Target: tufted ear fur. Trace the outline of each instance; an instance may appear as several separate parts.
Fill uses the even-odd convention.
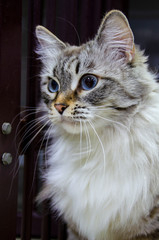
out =
[[[105,16],[99,28],[97,35],[95,39],[102,49],[103,50],[109,51],[109,50],[114,53],[114,57],[119,60],[122,59],[126,60],[126,62],[130,62],[133,60],[135,52],[134,42],[134,38],[128,22],[127,19],[123,13],[117,10],[112,10]]]
[[[54,58],[52,57],[56,58],[59,53],[66,47],[64,43],[61,41],[54,35],[48,30],[45,27],[41,26],[37,26],[36,29],[36,36],[39,42],[39,45],[37,50],[37,54],[39,54],[41,59],[44,60],[42,59]]]

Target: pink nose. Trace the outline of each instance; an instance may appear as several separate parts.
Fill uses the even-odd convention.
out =
[[[61,103],[56,103],[58,104],[54,104],[54,106],[58,112],[62,115],[65,110],[68,106],[68,105]]]

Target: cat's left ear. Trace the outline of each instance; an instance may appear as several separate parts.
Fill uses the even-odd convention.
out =
[[[95,39],[100,47],[104,50],[111,51],[111,53],[115,53],[113,55],[118,59],[125,59],[127,63],[128,62],[131,62],[133,59],[135,54],[134,37],[130,27],[127,19],[124,14],[120,11],[116,10],[112,10],[105,16],[99,28],[97,35]]]

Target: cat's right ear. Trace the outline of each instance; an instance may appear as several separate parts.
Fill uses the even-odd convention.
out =
[[[62,41],[60,41],[57,37],[44,27],[42,26],[37,26],[36,29],[36,36],[38,40],[39,44],[39,45],[36,52],[37,52],[38,56],[39,55],[43,58],[49,58],[49,57],[53,58],[57,56],[66,46]]]

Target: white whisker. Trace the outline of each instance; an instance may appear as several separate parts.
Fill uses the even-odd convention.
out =
[[[50,130],[50,127],[52,128],[52,124],[51,126],[49,126],[49,127],[45,133],[41,142],[37,155],[35,163],[33,176],[32,185],[30,192],[31,193],[33,188],[35,177],[37,169],[38,159],[40,155],[40,151],[41,151],[43,145],[46,138],[46,136]]]
[[[41,128],[40,126],[40,130],[38,126],[38,130],[39,129],[37,132],[26,145],[22,150],[21,153],[25,152],[33,141],[44,128],[45,127],[47,126],[50,121],[49,119]],[[36,128],[31,134],[37,130]]]
[[[22,137],[21,141],[19,142],[19,146],[17,152],[19,152],[19,149],[22,143],[26,137],[28,138],[30,136],[40,128],[42,127],[38,124],[40,124],[43,123],[46,118],[45,115],[40,121],[34,120],[33,121],[31,124],[31,127],[28,129],[27,130],[23,136]],[[37,122],[36,123],[36,124],[33,123]],[[34,127],[38,126],[37,127],[37,128]],[[30,124],[29,122],[28,125]]]
[[[29,123],[24,124],[23,128],[22,126],[21,129],[18,131],[19,126],[21,123],[18,124],[15,134],[15,142],[17,138],[23,130],[29,126],[29,130],[32,126],[35,126],[35,123],[39,123],[45,120],[46,119],[48,118],[46,116],[42,116],[37,119],[32,119],[34,120],[27,122]]]
[[[85,129],[84,127],[86,137],[87,151],[86,150],[87,156],[85,163],[85,167],[88,161],[89,161],[92,150],[91,147],[91,141],[88,129],[87,124],[87,122],[84,122],[84,125]]]
[[[80,159],[82,159],[82,136],[83,138],[82,129],[82,121],[80,119]]]
[[[47,133],[48,135],[47,134],[47,139],[44,152],[45,156],[45,163],[46,169],[48,167],[47,164],[47,155],[46,157],[48,145],[50,138],[51,131],[53,127],[52,123],[48,129]]]
[[[105,169],[106,159],[104,147],[102,141],[99,136],[99,135],[96,130],[94,126],[93,125],[92,121],[88,120],[88,122],[92,128],[95,134],[96,135],[99,142],[101,146],[103,154],[103,159],[104,167],[104,171],[105,173]]]
[[[121,123],[113,120],[111,119],[106,118],[96,114],[94,114],[95,116],[104,120],[111,123],[116,124],[123,127],[124,128],[129,132],[131,131],[129,130],[128,127]]]
[[[99,118],[105,120],[103,121],[109,122],[113,124],[115,124],[125,129],[129,134],[131,141],[132,147],[134,150],[134,142],[130,129],[125,125],[120,122],[112,120],[113,119],[109,119],[96,114],[94,114],[95,116]]]

